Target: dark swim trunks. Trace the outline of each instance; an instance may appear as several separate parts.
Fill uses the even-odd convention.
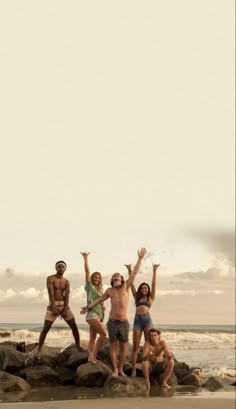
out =
[[[129,328],[130,326],[128,320],[123,321],[117,320],[109,320],[107,323],[108,334],[109,336],[109,341],[111,342],[118,341],[116,340],[123,342],[128,342]]]

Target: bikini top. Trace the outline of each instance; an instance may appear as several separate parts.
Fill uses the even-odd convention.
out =
[[[149,300],[147,299],[148,300],[144,301],[139,300],[135,302],[136,307],[143,305],[149,307],[150,309],[151,305],[151,304]]]

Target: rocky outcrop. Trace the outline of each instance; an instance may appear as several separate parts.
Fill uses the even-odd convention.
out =
[[[203,385],[202,384],[200,377],[197,374],[190,372],[184,376],[183,377],[181,380],[181,384],[184,385],[188,385],[195,386],[199,387]]]
[[[26,368],[18,372],[17,374],[28,381],[27,382],[32,386],[43,386],[59,384],[60,382],[59,374],[56,371],[49,367],[45,366],[34,366],[36,367],[32,367]]]
[[[223,386],[216,378],[212,377],[208,378],[207,380],[202,386],[207,388],[208,390],[213,391],[217,390],[221,388],[223,388]]]
[[[61,366],[66,368],[77,369],[77,367],[87,362],[88,358],[88,353],[87,351],[83,352],[79,352],[76,348],[75,346],[70,346],[60,353],[56,361],[57,365],[57,366]]]
[[[75,374],[75,384],[79,386],[85,386],[102,387],[108,377],[108,376],[112,374],[112,370],[108,366],[103,363],[97,360],[97,364],[93,364],[89,362],[78,367]]]
[[[75,372],[73,369],[61,367],[55,367],[55,371],[57,372],[59,376],[59,380],[61,385],[72,385],[74,384]]]
[[[98,354],[98,359],[107,364],[107,365],[111,365],[110,349],[108,340],[107,338],[104,344],[103,344],[101,349]],[[127,345],[125,360],[126,365],[127,364],[130,362],[132,351],[132,346],[129,342]],[[117,348],[117,356],[119,356],[119,348]]]
[[[30,389],[30,384],[20,377],[13,375],[3,371],[0,371],[0,392],[5,392],[22,391],[26,391]]]
[[[111,376],[109,376],[106,381],[104,385],[104,391],[106,396],[109,397],[113,397],[117,396],[121,397],[132,396],[134,395],[134,385],[130,378],[121,376],[119,376],[115,378]]]
[[[7,347],[6,349],[0,349],[0,370],[6,371],[10,373],[13,373],[25,367],[25,356],[26,355],[21,352],[17,351],[12,348]]]

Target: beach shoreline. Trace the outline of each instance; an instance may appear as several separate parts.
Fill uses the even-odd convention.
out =
[[[204,396],[176,396],[168,398],[159,397],[141,398],[115,398],[87,399],[79,400],[79,405],[80,409],[108,409],[112,406],[113,409],[120,409],[121,406],[126,407],[131,405],[138,409],[143,409],[144,404],[146,409],[153,409],[159,406],[163,409],[223,409],[235,409],[235,392],[217,392],[209,395],[208,397]],[[66,404],[67,409],[78,409],[78,400],[68,400],[66,401],[56,401],[34,402],[24,402],[0,403],[0,409],[15,409],[16,407],[19,409],[29,407],[32,409],[60,409],[65,407]]]

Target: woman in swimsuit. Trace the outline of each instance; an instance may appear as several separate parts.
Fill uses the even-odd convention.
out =
[[[94,307],[87,313],[85,318],[89,325],[90,329],[90,337],[88,347],[89,354],[88,361],[94,364],[97,362],[96,359],[97,354],[99,351],[106,338],[106,332],[102,324],[104,317],[104,309],[103,304],[99,303]],[[88,257],[89,253],[83,252],[82,255],[84,259],[85,277],[85,290],[87,293],[87,304],[90,304],[98,298],[103,294],[102,279],[100,272],[94,272],[91,276],[88,261]],[[97,333],[99,337],[96,342]]]
[[[152,320],[149,311],[152,304],[155,298],[156,284],[156,271],[160,264],[153,264],[153,273],[151,289],[149,285],[145,282],[139,285],[139,286],[136,292],[135,285],[131,286],[132,293],[135,299],[136,311],[133,327],[133,340],[132,363],[132,377],[136,376],[136,364],[142,333],[144,333],[145,341],[148,339],[148,332],[153,326]],[[127,267],[129,274],[132,272],[131,265],[124,265]]]

